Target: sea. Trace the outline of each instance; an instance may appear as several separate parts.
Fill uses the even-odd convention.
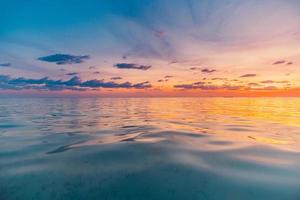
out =
[[[300,98],[121,98],[47,97],[0,97],[0,200],[300,200]]]

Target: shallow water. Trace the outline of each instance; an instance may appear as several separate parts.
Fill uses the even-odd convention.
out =
[[[52,200],[61,199],[65,200],[90,199],[154,199],[247,200],[300,200],[300,98],[122,98],[0,98],[0,200]]]

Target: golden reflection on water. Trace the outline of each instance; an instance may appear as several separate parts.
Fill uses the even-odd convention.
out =
[[[299,145],[300,125],[300,98],[206,98],[202,99],[193,99],[179,100],[173,99],[169,101],[150,101],[149,106],[151,110],[156,110],[156,114],[151,117],[164,121],[177,122],[168,124],[168,128],[175,130],[196,131],[222,135],[231,138],[233,141],[250,139],[260,143],[266,143],[274,145],[284,145],[295,146]],[[234,127],[226,129],[225,125]]]
[[[80,146],[113,143],[117,143],[124,140],[133,140],[136,142],[158,142],[167,140],[173,140],[190,143],[194,145],[204,145],[198,143],[198,139],[179,136],[167,137],[163,135],[159,137],[153,137],[155,130],[160,131],[184,132],[199,135],[205,134],[210,135],[214,135],[214,139],[224,139],[233,142],[231,146],[239,144],[244,145],[256,143],[266,144],[278,146],[284,146],[290,149],[299,150],[300,132],[300,98],[142,98],[116,99],[104,99],[80,100],[76,104],[76,109],[84,113],[88,113],[86,121],[81,115],[77,120],[73,118],[73,122],[87,132],[87,125],[90,125],[89,130],[100,131],[121,129],[127,131],[124,135],[113,134],[80,144],[74,146]],[[149,132],[147,128],[153,129]]]
[[[203,98],[199,99],[195,98],[187,98],[187,100],[181,100],[176,101],[176,99],[156,101],[149,100],[149,110],[160,110],[159,114],[154,117],[159,117],[163,119],[176,119],[181,115],[180,111],[190,111],[193,115],[197,114],[201,115],[203,114],[227,116],[234,116],[249,119],[256,120],[260,120],[278,123],[285,125],[300,126],[300,98]],[[183,117],[187,120],[193,121],[195,119],[188,115],[186,115]]]

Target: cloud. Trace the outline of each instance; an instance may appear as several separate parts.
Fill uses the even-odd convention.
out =
[[[45,84],[49,81],[48,78],[49,77],[45,77],[40,79],[28,79],[23,77],[19,77],[21,78],[12,79],[8,81],[9,84],[22,85],[36,84],[40,85],[41,84]]]
[[[111,80],[121,80],[123,78],[118,76],[116,77],[111,77]]]
[[[81,83],[80,86],[82,87],[99,88],[103,87],[104,88],[116,88],[123,87],[116,83],[112,82],[104,82],[101,80],[93,79],[95,80],[89,80]]]
[[[192,83],[195,85],[203,85],[207,82],[200,81],[198,82]]]
[[[264,82],[271,83],[288,83],[288,81],[274,81],[268,80],[266,81],[262,81],[260,82],[261,83],[251,82],[246,85],[232,85],[226,84],[218,85],[214,85],[209,82],[205,82],[201,81],[188,84],[180,84],[172,86],[176,89],[189,90],[233,90],[249,90],[253,89],[266,90],[272,90],[279,89],[275,86],[266,86],[259,84]]]
[[[39,79],[31,79],[22,77],[16,78],[12,78],[9,76],[4,75],[0,75],[0,89],[9,89],[20,90],[25,89],[48,90],[75,90],[82,91],[90,89],[101,88],[124,88],[145,89],[153,87],[148,81],[134,84],[130,82],[118,83],[112,82],[105,82],[102,80],[96,80],[98,79],[83,81],[77,76],[75,76],[66,81],[49,79],[48,77],[44,77]]]
[[[183,84],[175,85],[172,87],[187,90],[192,89],[209,90],[237,90],[243,88],[242,86],[238,86],[224,85],[204,85],[207,83],[203,82],[194,82],[196,83],[188,84]]]
[[[115,64],[114,66],[120,69],[134,69],[143,70],[147,70],[151,68],[153,66],[149,65],[143,65],[128,63],[117,63],[119,64]]]
[[[42,57],[39,57],[38,60],[46,62],[52,62],[58,64],[56,65],[71,64],[75,64],[82,63],[87,59],[89,59],[89,55],[77,56],[66,54],[55,54],[53,55],[46,56]]]
[[[0,63],[0,67],[10,67],[11,65],[11,63]]]
[[[150,88],[153,86],[148,82],[150,81],[147,81],[143,82],[135,84],[132,85],[132,88],[141,89]]]
[[[280,81],[266,80],[265,81],[261,81],[261,83],[266,84],[278,83],[281,84],[288,83],[290,82],[286,80]]]
[[[94,74],[100,74],[100,72],[99,71],[95,71],[95,72],[92,73]]]
[[[274,65],[283,64],[287,62],[284,60],[278,60],[280,61],[276,61],[272,64]]]
[[[215,77],[215,78],[210,79],[212,80],[227,80],[227,78],[226,78]]]
[[[202,72],[203,73],[212,73],[217,71],[214,69],[203,68],[197,67],[192,67],[188,69],[193,71],[198,70]]]
[[[79,85],[82,87],[97,88],[128,88],[143,89],[150,88],[153,86],[148,82],[149,81],[140,83],[134,84],[133,84],[129,82],[120,83],[110,82],[105,82],[101,80],[98,80],[94,79],[96,80],[91,80],[83,82]]]
[[[164,77],[166,79],[173,78],[173,76],[167,75]]]
[[[252,87],[250,86],[257,87],[262,86],[258,83],[254,82],[250,82],[249,84],[248,82],[248,86],[249,86]]]
[[[201,70],[201,72],[206,73],[212,73],[217,71],[215,69],[211,69],[205,68]]]
[[[190,70],[201,70],[201,68],[195,67],[191,67]]]
[[[278,81],[275,83],[289,83],[289,81],[285,80],[283,81]]]
[[[77,72],[73,72],[71,73],[67,73],[64,75],[73,76],[78,75],[78,73]]]
[[[192,89],[209,90],[237,90],[243,88],[240,86],[234,86],[224,85],[220,86],[214,85],[199,85],[187,84],[183,84],[181,85],[175,85],[174,88],[187,89]]]
[[[254,77],[258,75],[255,74],[245,74],[241,76],[239,77],[241,78]]]
[[[285,64],[288,65],[293,65],[293,62],[289,61],[281,60],[277,60],[279,61],[276,61],[272,64],[275,65]]]
[[[70,80],[69,80],[61,83],[64,85],[71,86],[81,86],[82,83],[81,82],[80,78],[77,76],[72,77]]]
[[[266,81],[261,81],[261,83],[266,84],[270,84],[275,82],[272,80],[264,80]]]

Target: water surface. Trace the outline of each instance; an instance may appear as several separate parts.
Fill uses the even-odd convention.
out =
[[[300,200],[300,98],[294,98],[92,98],[0,98],[0,200],[52,200],[61,199],[65,200],[90,199],[159,199],[240,200],[268,199],[273,200]]]

